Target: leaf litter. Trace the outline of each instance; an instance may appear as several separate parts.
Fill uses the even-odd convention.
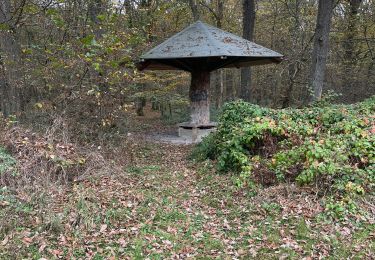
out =
[[[78,161],[88,155],[73,143],[61,143],[43,138],[31,132],[17,128],[9,130],[7,137],[11,144],[1,141],[10,150],[17,160],[22,173],[39,177],[28,158],[37,156],[48,167],[57,180],[62,171],[57,158],[76,162],[69,165],[65,174],[72,174],[72,180],[58,185],[51,181],[37,187],[3,191],[0,195],[2,224],[0,229],[1,257],[16,259],[28,258],[33,259],[53,258],[72,259],[120,259],[149,258],[190,259],[199,257],[233,259],[266,258],[319,259],[335,255],[370,259],[374,257],[374,224],[373,215],[365,219],[345,220],[341,222],[330,221],[323,219],[324,209],[312,186],[303,188],[289,184],[282,184],[259,189],[255,195],[245,188],[241,189],[234,185],[230,176],[217,174],[209,164],[195,164],[187,159],[192,147],[171,145],[152,142],[134,134],[120,145],[129,148],[119,155],[104,146],[91,160],[102,157],[107,163],[100,174],[88,174],[98,168],[94,163],[89,166]],[[12,187],[12,178],[8,176],[3,182],[7,181],[7,186]],[[80,171],[85,171],[86,175],[80,175]],[[38,194],[29,193],[38,190]]]

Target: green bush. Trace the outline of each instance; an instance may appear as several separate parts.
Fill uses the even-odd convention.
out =
[[[199,159],[209,159],[216,160],[218,171],[237,173],[240,179],[246,178],[255,181],[265,172],[273,175],[277,182],[288,179],[296,182],[301,185],[310,184],[316,182],[323,189],[345,195],[363,194],[374,190],[375,178],[374,160],[375,148],[375,96],[360,103],[352,105],[329,105],[320,103],[313,106],[301,109],[290,109],[276,110],[261,107],[241,101],[232,102],[225,105],[219,117],[218,131],[206,138],[193,152],[193,156]],[[244,184],[243,180],[238,184]]]

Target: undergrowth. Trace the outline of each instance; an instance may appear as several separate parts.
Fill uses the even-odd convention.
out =
[[[237,174],[236,183],[241,186],[259,183],[268,186],[279,182],[290,181],[298,183],[299,185],[316,184],[320,191],[331,196],[336,199],[326,204],[340,215],[348,210],[353,212],[356,208],[353,200],[356,196],[373,192],[375,184],[374,156],[375,152],[375,96],[360,103],[352,105],[328,105],[324,103],[318,103],[313,106],[302,109],[289,109],[277,110],[265,108],[242,101],[237,101],[226,104],[219,118],[218,130],[206,138],[193,152],[193,157],[201,160],[210,159],[215,160],[219,172],[231,172]]]
[[[14,175],[15,173],[16,175],[16,168],[15,170],[16,165],[16,161],[4,148],[0,146],[0,175],[2,174],[9,173],[9,172]]]

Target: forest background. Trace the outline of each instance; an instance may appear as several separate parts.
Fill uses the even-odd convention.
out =
[[[96,0],[84,1],[77,0],[41,1],[22,0],[16,1],[6,0],[1,3],[0,26],[1,68],[0,72],[1,110],[6,116],[15,115],[24,121],[47,120],[55,113],[64,114],[79,124],[95,135],[105,128],[115,129],[120,132],[126,132],[124,112],[135,102],[140,116],[146,101],[152,102],[154,109],[160,110],[164,117],[173,118],[176,123],[188,117],[188,95],[189,75],[185,73],[175,73],[155,72],[139,73],[135,66],[141,54],[182,29],[195,20],[201,20],[251,40],[285,55],[285,61],[279,65],[253,67],[250,75],[243,69],[225,69],[212,73],[211,99],[213,114],[226,102],[241,97],[253,103],[274,108],[300,107],[309,103],[311,95],[311,82],[314,40],[317,27],[318,1],[309,0],[243,1],[236,0],[222,1],[145,0],[113,1]],[[339,94],[335,101],[350,103],[357,102],[375,94],[375,69],[375,2],[368,0],[351,0],[347,1],[332,1],[334,6],[329,33],[330,49],[327,56],[327,67],[324,79],[323,93]],[[246,95],[241,94],[244,88],[248,90]]]

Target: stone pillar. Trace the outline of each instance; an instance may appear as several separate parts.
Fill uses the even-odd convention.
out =
[[[196,125],[206,125],[210,123],[210,115],[209,98],[210,76],[210,72],[197,70],[191,73],[191,84],[190,91],[189,95],[191,104],[191,119],[190,123]]]

